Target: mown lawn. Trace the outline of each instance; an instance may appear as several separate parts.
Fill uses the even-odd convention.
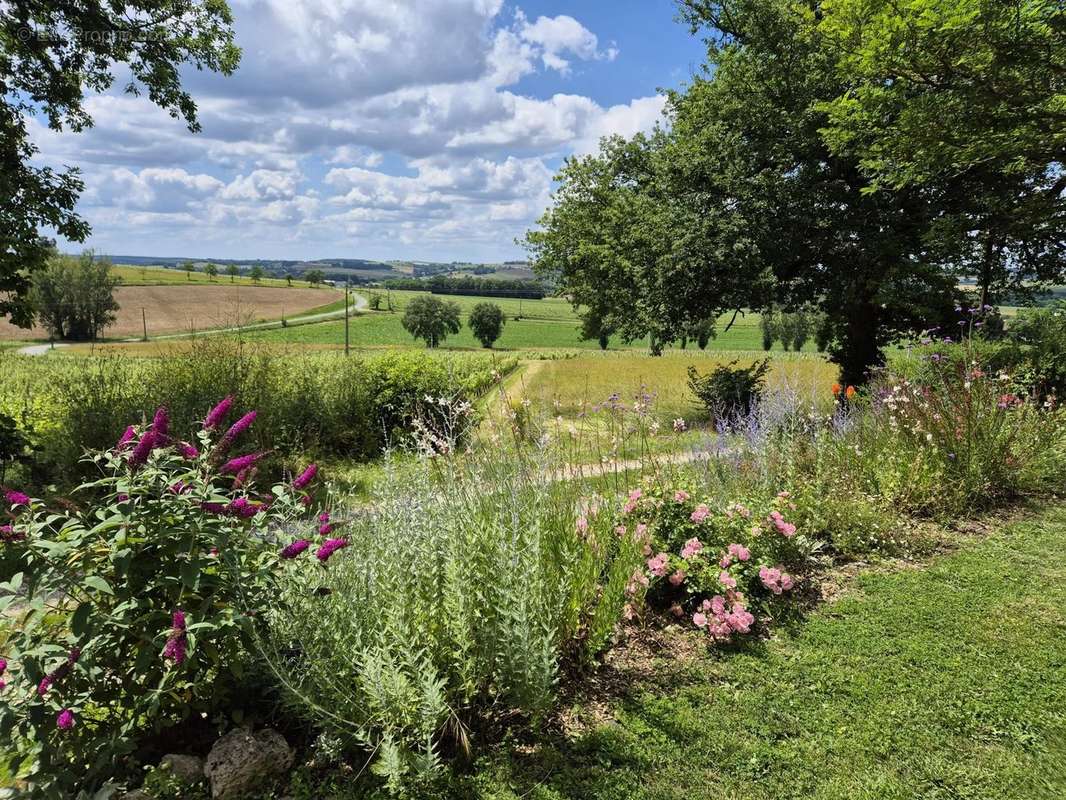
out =
[[[666,651],[656,658],[651,679],[638,680],[610,707],[614,720],[585,734],[510,750],[505,743],[456,786],[453,797],[554,799],[558,798],[739,799],[905,800],[1052,800],[1066,796],[1066,569],[1061,555],[1066,547],[1066,507],[1059,506],[979,540],[967,539],[955,553],[938,557],[930,567],[867,575],[841,600],[821,607],[806,621],[764,645],[731,655],[703,655],[679,666]]]

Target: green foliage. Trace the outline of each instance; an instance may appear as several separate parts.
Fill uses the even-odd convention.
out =
[[[234,282],[235,277],[240,274],[240,268],[235,264],[231,264],[233,263],[227,265],[225,269],[226,273],[231,279],[231,283]]]
[[[425,395],[472,400],[492,386],[494,368],[504,373],[514,367],[514,360],[495,362],[489,357],[473,354],[437,356],[419,352],[398,352],[347,360],[340,354],[290,356],[236,346],[230,341],[203,338],[191,350],[152,360],[115,357],[80,358],[56,354],[45,360],[2,354],[5,381],[0,386],[0,411],[17,419],[24,430],[31,427],[41,448],[39,481],[71,484],[87,476],[85,464],[79,462],[85,448],[104,449],[121,434],[125,420],[146,419],[159,404],[167,403],[177,421],[200,419],[217,398],[229,393],[264,413],[273,423],[252,431],[257,448],[276,454],[262,466],[271,468],[311,450],[362,459],[377,455],[389,444],[400,444],[409,433],[409,425]],[[179,434],[189,438],[194,430],[180,429]]]
[[[142,93],[173,116],[183,118],[193,132],[199,129],[194,101],[181,85],[184,63],[229,75],[236,68],[241,51],[233,44],[232,16],[226,2],[191,0],[170,4],[162,15],[156,0],[127,0],[123,2],[79,4],[48,2],[0,7],[0,82],[5,88],[0,108],[0,224],[0,315],[8,314],[16,324],[29,327],[32,315],[25,299],[30,286],[29,278],[50,256],[54,243],[42,238],[39,229],[50,228],[69,241],[84,241],[90,227],[73,211],[83,185],[76,168],[59,173],[32,163],[38,149],[27,132],[27,116],[45,120],[50,129],[80,131],[91,126],[93,121],[84,104],[85,92],[105,92],[120,74],[128,92]]]
[[[325,280],[325,272],[319,269],[313,269],[305,272],[303,276],[310,286],[315,286],[321,283]]]
[[[479,303],[471,310],[468,320],[468,324],[473,334],[482,344],[486,348],[491,348],[494,342],[498,339],[502,332],[506,321],[503,311],[498,305],[491,303]]]
[[[104,329],[115,321],[119,306],[114,297],[114,291],[120,280],[111,273],[110,261],[94,259],[92,252],[86,252],[78,259],[62,256],[53,257],[44,268],[34,272],[30,297],[40,321],[53,338],[87,341],[96,339]]]
[[[262,280],[265,275],[263,268],[258,265],[254,265],[249,272],[249,276],[254,283],[258,284]]]
[[[624,604],[623,585],[640,557],[634,539],[615,535],[609,513],[592,514],[587,509],[605,505],[572,482],[543,480],[547,464],[538,448],[521,448],[504,460],[493,450],[459,460],[434,456],[426,469],[405,477],[390,471],[372,504],[356,513],[345,531],[352,544],[331,566],[327,577],[314,565],[296,561],[287,570],[264,647],[284,689],[286,702],[312,725],[371,755],[374,770],[392,791],[419,786],[435,773],[444,753],[476,745],[468,726],[475,716],[493,709],[516,709],[538,717],[547,710],[564,661],[586,661],[605,646]],[[449,449],[434,436],[421,450],[432,454]]]
[[[218,273],[218,266],[212,263],[207,263],[204,268],[204,273],[213,281],[217,277]]]
[[[240,684],[263,608],[273,599],[280,531],[312,524],[295,490],[281,484],[262,497],[246,475],[235,477],[222,467],[231,437],[200,431],[200,453],[185,451],[166,435],[165,411],[128,442],[90,459],[102,477],[79,488],[88,501],[84,511],[72,502],[59,509],[9,494],[14,536],[4,547],[21,549],[24,569],[0,590],[0,610],[10,622],[4,647],[7,688],[0,696],[0,735],[9,746],[3,750],[6,768],[34,784],[29,796],[59,796],[77,789],[91,793],[135,764],[131,758],[142,736],[200,715],[223,726],[230,712],[238,711],[233,694]]]
[[[1066,303],[1060,302],[1051,307],[1022,313],[1012,321],[1009,331],[1010,339],[1017,344],[1020,350],[1020,367],[1025,370],[1026,377],[1037,397],[1043,399],[1051,396],[1060,401],[1066,397]]]
[[[727,365],[718,365],[708,374],[702,376],[694,366],[688,366],[688,385],[690,390],[710,414],[715,418],[726,418],[738,415],[747,415],[762,393],[766,376],[770,368],[768,358],[745,367],[737,367],[737,360]]]
[[[446,339],[449,333],[454,334],[458,333],[461,327],[459,305],[454,302],[441,300],[431,295],[416,297],[408,303],[402,322],[404,329],[415,338],[424,340],[428,348],[435,348]]]

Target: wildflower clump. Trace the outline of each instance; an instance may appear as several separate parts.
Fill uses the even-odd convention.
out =
[[[275,595],[282,560],[293,558],[310,546],[311,533],[283,546],[285,530],[315,531],[320,524],[303,501],[316,470],[304,470],[296,480],[261,492],[254,483],[254,464],[263,454],[230,455],[257,416],[247,411],[216,440],[235,402],[227,397],[207,415],[195,445],[173,438],[167,408],[160,408],[146,426],[129,425],[112,449],[89,456],[102,477],[81,487],[82,502],[53,507],[10,487],[3,491],[10,525],[1,538],[0,547],[15,550],[23,570],[0,588],[0,612],[14,621],[0,663],[0,736],[9,746],[2,749],[0,770],[26,777],[40,792],[58,796],[95,790],[137,764],[132,758],[142,736],[195,716],[225,724],[270,602]],[[29,624],[47,614],[49,625]]]

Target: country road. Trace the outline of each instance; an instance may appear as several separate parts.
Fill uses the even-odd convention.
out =
[[[282,327],[280,319],[235,327],[217,328],[193,332],[174,333],[151,337],[151,341],[171,340],[257,330],[278,328]],[[310,324],[344,318],[344,310],[333,311],[294,317],[285,321],[291,326]],[[20,348],[16,352],[22,355],[37,356],[46,355],[53,347],[49,344],[36,344]],[[352,291],[353,305],[350,311],[358,312],[366,309],[368,305],[367,297]],[[132,343],[144,341],[140,338],[130,338],[123,341]],[[55,343],[54,348],[61,348],[71,346],[66,343]]]

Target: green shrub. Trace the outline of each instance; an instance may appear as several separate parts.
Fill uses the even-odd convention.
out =
[[[690,389],[703,406],[713,418],[727,418],[750,413],[753,404],[757,401],[763,390],[765,378],[769,371],[769,359],[744,367],[736,367],[737,361],[733,361],[728,365],[719,365],[709,374],[701,376],[693,365],[688,368],[688,384]]]
[[[387,446],[403,440],[416,408],[427,395],[472,400],[492,386],[494,371],[505,372],[515,366],[514,358],[495,362],[489,355],[440,356],[418,352],[400,352],[365,358],[345,358],[340,353],[292,356],[234,346],[234,342],[203,339],[189,351],[152,359],[52,356],[42,360],[2,354],[5,380],[0,386],[0,411],[17,419],[22,431],[32,427],[39,446],[39,482],[71,485],[89,474],[81,458],[86,449],[104,449],[119,436],[127,420],[145,420],[159,404],[167,403],[177,421],[201,418],[217,397],[232,393],[244,404],[259,409],[273,424],[253,432],[256,448],[273,451],[274,471],[310,451],[360,459],[376,456]],[[191,425],[175,432],[187,438],[196,432]]]
[[[5,498],[14,520],[1,546],[20,550],[23,570],[0,588],[0,612],[7,623],[0,714],[3,768],[32,784],[29,796],[68,797],[75,789],[91,794],[109,779],[122,779],[135,769],[134,753],[143,736],[199,715],[224,726],[235,706],[234,700],[265,605],[273,599],[280,538],[291,540],[284,530],[309,524],[295,485],[279,485],[268,495],[257,495],[244,459],[228,460],[227,450],[251,420],[246,416],[221,438],[205,426],[197,439],[200,450],[171,438],[166,412],[159,410],[148,428],[128,431],[115,449],[93,455],[92,464],[105,476],[81,487],[91,502],[83,512],[71,501],[56,510],[9,489]]]
[[[1021,313],[1012,323],[1009,329],[1010,338],[1021,351],[1021,364],[1025,370],[1025,376],[1031,384],[1038,398],[1042,400],[1052,395],[1059,399],[1066,398],[1066,302],[1059,301],[1052,307]]]

